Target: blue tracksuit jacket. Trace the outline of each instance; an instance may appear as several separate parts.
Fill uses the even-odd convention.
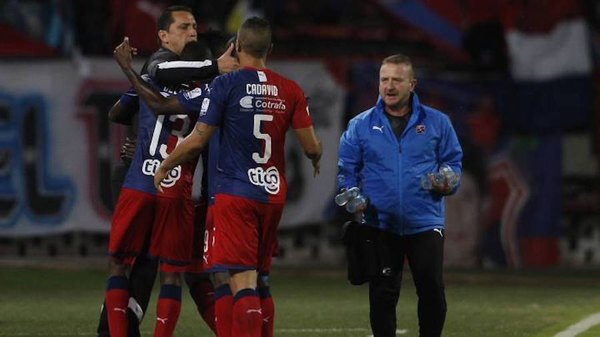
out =
[[[418,97],[413,91],[411,95],[412,114],[404,131],[399,138],[395,136],[383,109],[383,102],[380,97],[374,107],[359,114],[350,121],[340,140],[337,183],[339,189],[358,186],[369,201],[369,205],[363,216],[363,223],[402,235],[407,235],[444,227],[444,197],[435,192],[424,190],[420,184],[421,176],[431,172],[437,172],[441,164],[449,164],[457,174],[462,174],[462,150],[448,116],[430,107],[420,104]]]

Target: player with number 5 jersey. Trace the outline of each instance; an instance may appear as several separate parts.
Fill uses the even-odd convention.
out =
[[[238,32],[236,43],[236,50],[242,69],[216,78],[211,86],[208,98],[204,98],[178,95],[179,105],[188,109],[200,109],[200,116],[194,131],[161,163],[154,177],[155,186],[160,189],[163,180],[168,178],[169,171],[197,154],[204,148],[214,131],[219,127],[220,135],[219,153],[216,179],[214,213],[214,244],[211,248],[211,258],[216,270],[227,270],[231,276],[230,285],[233,298],[231,336],[242,337],[273,336],[273,304],[263,305],[257,291],[258,274],[265,275],[270,271],[272,254],[277,246],[277,229],[283,210],[287,189],[285,176],[284,151],[285,136],[289,127],[293,129],[306,155],[312,162],[315,174],[318,174],[322,147],[314,131],[304,95],[296,83],[266,68],[266,58],[271,49],[271,28],[266,20],[254,17],[244,22]],[[263,326],[263,319],[270,324]]]
[[[211,249],[211,261],[216,270],[227,270],[231,276],[230,285],[233,296],[233,307],[230,313],[232,324],[227,336],[246,337],[273,336],[273,303],[262,305],[257,290],[258,273],[266,276],[270,269],[272,256],[277,246],[277,229],[283,210],[287,189],[285,177],[284,156],[285,134],[291,125],[306,155],[312,161],[315,177],[319,172],[322,147],[314,131],[304,95],[297,84],[265,68],[266,57],[271,48],[271,28],[266,20],[254,17],[245,21],[238,32],[235,47],[242,69],[215,79],[206,98],[198,90],[165,98],[144,82],[131,66],[129,61],[131,48],[123,43],[123,51],[116,56],[122,69],[142,99],[157,113],[164,111],[180,112],[199,111],[200,117],[194,129],[159,166],[154,175],[154,186],[160,191],[165,191],[164,182],[168,181],[173,169],[199,155],[218,127],[220,136],[215,190],[214,217],[214,243]]]
[[[219,127],[222,133],[217,180],[215,184],[215,193],[229,194],[247,198],[263,203],[272,203],[283,204],[286,199],[287,185],[285,177],[285,162],[284,158],[285,134],[290,126],[294,129],[308,128],[312,126],[306,99],[302,91],[296,83],[270,70],[245,67],[240,70],[216,78],[211,87],[209,98],[192,98],[188,95],[179,95],[180,102],[189,110],[201,111],[199,122]]]

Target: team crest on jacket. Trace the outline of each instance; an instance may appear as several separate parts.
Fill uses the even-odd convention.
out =
[[[416,133],[418,134],[422,134],[424,133],[426,129],[425,125],[421,124],[420,124],[416,126]]]

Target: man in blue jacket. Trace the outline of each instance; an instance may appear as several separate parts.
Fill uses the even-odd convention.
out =
[[[421,104],[414,90],[416,83],[410,57],[398,54],[384,58],[380,69],[379,98],[375,106],[354,117],[349,123],[340,140],[337,182],[340,190],[358,187],[369,202],[357,211],[363,225],[371,227],[378,233],[375,240],[378,253],[378,273],[369,279],[370,322],[374,337],[394,337],[396,332],[396,307],[399,296],[403,265],[406,257],[412,273],[418,296],[418,316],[421,337],[441,336],[446,314],[446,305],[442,273],[443,265],[444,221],[444,196],[453,194],[458,187],[458,183],[447,178],[435,179],[431,173],[436,173],[442,166],[448,166],[459,178],[461,171],[462,150],[448,116],[435,109]],[[423,187],[421,181],[423,175],[431,187]]]

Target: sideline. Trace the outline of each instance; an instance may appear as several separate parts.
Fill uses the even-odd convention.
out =
[[[572,337],[576,336],[580,333],[585,331],[596,325],[600,324],[600,313],[595,313],[570,326],[566,329],[553,336],[554,337]]]

